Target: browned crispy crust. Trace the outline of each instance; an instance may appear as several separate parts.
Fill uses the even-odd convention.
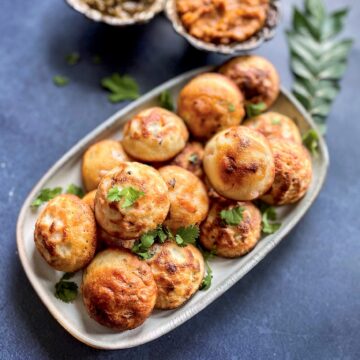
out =
[[[207,214],[209,206],[209,200],[205,186],[200,179],[186,169],[173,165],[168,165],[159,169],[159,172],[166,184],[167,184],[170,202],[170,209],[167,217],[164,223],[169,228],[174,231],[181,227],[186,227],[192,224],[199,224],[204,220]]]
[[[201,226],[200,241],[203,247],[209,250],[215,250],[217,255],[228,258],[243,256],[253,249],[259,241],[261,234],[261,215],[259,210],[250,202],[238,202],[221,200],[219,201],[214,201],[210,210],[207,218]],[[223,210],[229,210],[238,206],[244,208],[243,214],[243,220],[237,225],[227,225],[221,218],[219,213]]]
[[[205,148],[204,163],[204,170],[212,186],[221,195],[227,198],[238,200],[253,200],[266,192],[271,186],[274,179],[275,170],[273,156],[268,141],[262,134],[243,126],[238,126],[223,131],[212,138],[207,144]]]
[[[204,276],[204,260],[199,250],[191,244],[185,247],[180,247],[173,242],[168,241],[163,244],[156,244],[149,250],[155,255],[147,261],[153,274],[158,290],[158,294],[155,307],[158,309],[173,309],[179,307],[186,301],[198,290]]]
[[[189,142],[181,152],[172,160],[171,164],[174,165],[179,166],[191,172],[200,178],[202,178],[204,174],[202,166],[203,159],[204,153],[204,149],[203,145],[199,142]]]
[[[98,240],[100,241],[109,247],[114,247],[127,249],[131,249],[135,243],[136,239],[131,240],[125,239],[125,240],[115,236],[112,236],[100,227],[99,226],[97,232]]]
[[[273,184],[269,191],[260,198],[267,203],[274,205],[281,205],[290,204],[296,202],[302,198],[308,189],[310,185],[312,177],[312,165],[310,156],[307,150],[302,144],[298,144],[288,140],[278,139],[270,139],[270,145],[274,155],[275,163],[275,179]]]
[[[97,254],[95,258],[84,272],[82,286],[81,285],[83,299],[86,309],[91,317],[98,322],[103,325],[120,331],[133,329],[141,325],[148,317],[151,313],[155,304],[157,292],[156,284],[150,269],[146,262],[139,260],[138,257],[125,250],[115,249],[107,249]]]
[[[57,270],[67,272],[75,272],[87,265],[94,256],[96,247],[96,225],[94,215],[90,207],[76,196],[69,194],[62,194],[49,201],[39,216],[35,225],[35,229],[34,236],[35,244],[42,257],[47,261],[49,265]]]
[[[82,172],[83,182],[87,192],[96,189],[101,179],[106,173],[108,171],[117,166],[122,162],[129,161],[129,158],[124,151],[120,142],[111,139],[107,139],[98,142],[90,146],[83,155],[82,166]]]
[[[300,144],[302,143],[302,140],[300,132],[294,121],[288,117],[282,114],[275,112],[267,112],[254,117],[249,119],[244,122],[243,125],[258,131],[262,134],[269,139],[273,138],[275,139],[279,138],[280,139],[290,140]]]
[[[92,191],[87,193],[82,199],[87,205],[89,205],[93,212],[94,212],[95,202],[96,190],[92,190]]]
[[[272,105],[277,98],[280,90],[280,81],[279,76],[274,66],[269,61],[262,57],[253,55],[247,56],[240,56],[232,59],[225,63],[218,71],[235,82],[244,95],[246,104],[257,104],[262,102],[266,104],[268,109]]]
[[[178,98],[178,112],[180,117],[184,120],[192,134],[196,137],[202,139],[207,139],[214,135],[215,133],[228,127],[240,124],[245,114],[243,96],[237,87],[235,83],[228,78],[220,74],[214,73],[206,73],[197,76],[193,79],[182,89]]]
[[[97,222],[109,235],[126,240],[131,240],[140,236],[144,233],[155,228],[164,222],[170,206],[167,187],[160,175],[155,169],[147,165],[135,162],[124,162],[120,166],[109,171],[102,179],[99,185],[95,199],[95,214]],[[144,193],[131,207],[125,208],[122,207],[123,201],[115,202],[109,201],[107,197],[109,190],[115,186],[122,188],[130,186]]]

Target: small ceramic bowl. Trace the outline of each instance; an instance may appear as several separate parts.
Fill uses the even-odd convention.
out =
[[[199,49],[228,55],[232,55],[245,53],[258,47],[264,42],[272,39],[275,34],[275,31],[280,19],[280,0],[270,0],[270,5],[265,24],[258,32],[245,41],[241,42],[236,42],[229,44],[216,44],[205,42],[190,35],[184,27],[178,15],[176,7],[176,0],[169,0],[166,2],[165,11],[167,16],[172,23],[174,29],[177,33],[185,38],[190,44]]]
[[[155,15],[163,10],[165,5],[165,0],[155,0],[154,2],[146,11],[140,12],[132,16],[121,17],[116,17],[104,14],[97,10],[93,9],[89,6],[82,0],[65,0],[72,8],[84,15],[88,18],[97,22],[103,22],[113,26],[124,26],[131,25],[139,23],[145,23],[151,20]]]

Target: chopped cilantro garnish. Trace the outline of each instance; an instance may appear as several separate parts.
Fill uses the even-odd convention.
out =
[[[172,97],[169,91],[167,90],[165,90],[160,94],[159,99],[160,106],[170,111],[173,111],[174,109],[174,102]]]
[[[258,115],[266,109],[266,104],[263,102],[259,102],[261,103],[254,104],[250,103],[246,105],[246,112],[248,117],[253,117]]]
[[[180,227],[177,231],[175,236],[175,240],[178,245],[181,246],[186,246],[189,244],[196,244],[196,241],[199,236],[199,227],[196,225],[191,225],[187,227]]]
[[[310,152],[313,156],[317,156],[318,155],[319,141],[319,137],[317,133],[314,129],[310,129],[303,135],[302,139],[304,146],[306,146]]]
[[[75,65],[79,62],[80,58],[80,54],[77,52],[73,52],[69,54],[65,57],[65,59],[68,65]]]
[[[31,207],[36,208],[37,208],[44,203],[54,198],[62,192],[62,188],[60,187],[57,187],[53,188],[46,188],[42,189],[38,195],[33,201],[31,204]]]
[[[113,186],[108,192],[107,199],[112,202],[117,202],[123,199],[122,208],[127,208],[132,206],[137,200],[139,198],[145,194],[145,193],[134,188],[130,186],[129,187],[125,187],[122,189],[116,186]]]
[[[65,273],[59,281],[55,285],[55,297],[67,303],[71,302],[76,299],[78,292],[78,286],[75,282],[67,281],[68,280],[75,274],[73,273]]]
[[[226,224],[234,226],[240,224],[240,223],[243,219],[243,213],[245,209],[246,208],[238,206],[228,210],[222,210],[220,213],[220,217]]]
[[[60,75],[57,75],[53,77],[53,82],[56,86],[61,87],[68,85],[68,84],[70,81],[70,79],[68,77]]]
[[[72,194],[77,196],[81,198],[85,195],[84,190],[80,187],[74,184],[70,184],[67,189],[66,192],[68,194]]]
[[[135,80],[131,77],[127,75],[122,76],[117,73],[115,73],[110,76],[102,79],[101,84],[104,88],[108,89],[111,93],[108,97],[109,101],[114,103],[119,102],[125,100],[133,100],[139,98],[139,89],[138,85]]]

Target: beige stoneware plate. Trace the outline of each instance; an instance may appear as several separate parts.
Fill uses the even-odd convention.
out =
[[[17,246],[21,262],[28,278],[41,300],[58,322],[71,334],[77,339],[90,346],[105,349],[120,349],[133,347],[146,343],[159,337],[174,329],[192,317],[206,307],[238,281],[275,247],[299,221],[317,197],[325,179],[329,160],[327,148],[324,140],[320,139],[319,157],[313,159],[313,165],[314,175],[312,184],[306,196],[298,203],[278,210],[282,224],[281,229],[274,234],[263,238],[254,250],[244,257],[234,260],[217,258],[211,261],[214,276],[211,288],[207,291],[200,291],[183,306],[177,310],[167,311],[155,311],[149,319],[139,328],[125,332],[116,332],[101,326],[88,317],[83,305],[81,296],[72,304],[64,303],[54,297],[54,285],[62,274],[49,267],[35,249],[33,238],[34,225],[40,210],[32,211],[29,205],[42,187],[66,186],[71,183],[81,184],[80,164],[83,152],[91,144],[101,139],[109,137],[117,139],[121,138],[121,131],[125,121],[140,110],[156,104],[159,94],[167,88],[176,99],[179,91],[193,76],[212,69],[208,67],[188,72],[173,79],[156,88],[116,113],[81,140],[60,159],[54,164],[33,189],[27,198],[20,212],[17,225]],[[295,119],[302,132],[314,127],[314,123],[294,97],[282,88],[280,97],[272,108]],[[80,285],[81,273],[75,276],[75,281]]]

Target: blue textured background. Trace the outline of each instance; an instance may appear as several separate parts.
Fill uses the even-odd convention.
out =
[[[0,231],[0,359],[54,358],[158,359],[251,359],[268,358],[309,359],[360,359],[360,230],[359,220],[360,198],[360,134],[359,105],[360,61],[359,34],[360,5],[358,0],[340,2],[352,6],[346,33],[358,39],[351,54],[348,70],[342,83],[343,88],[334,105],[328,121],[329,127],[327,138],[330,151],[331,164],[326,184],[318,199],[300,223],[284,241],[247,276],[213,304],[185,324],[158,340],[134,349],[111,352],[90,349],[71,337],[49,314],[31,287],[22,269],[16,252],[15,229],[18,212],[28,192],[47,169],[76,142],[124,104],[114,105],[107,101],[105,92],[99,87],[99,80],[114,71],[131,74],[140,82],[142,93],[184,71],[210,63],[220,62],[225,58],[196,51],[173,32],[166,19],[160,15],[148,25],[124,29],[116,29],[90,22],[70,9],[61,1],[46,1],[2,0],[0,16]],[[291,78],[288,66],[288,52],[283,32],[289,23],[291,5],[297,1],[282,1],[283,21],[276,38],[258,51],[275,63],[286,86],[290,88]],[[69,86],[60,89],[51,84],[54,74],[63,74],[72,78]],[[69,67],[64,61],[64,55],[78,50],[83,58],[77,66]],[[98,53],[104,58],[101,65],[91,64],[91,56]],[[327,0],[329,7],[339,6],[339,1]]]

